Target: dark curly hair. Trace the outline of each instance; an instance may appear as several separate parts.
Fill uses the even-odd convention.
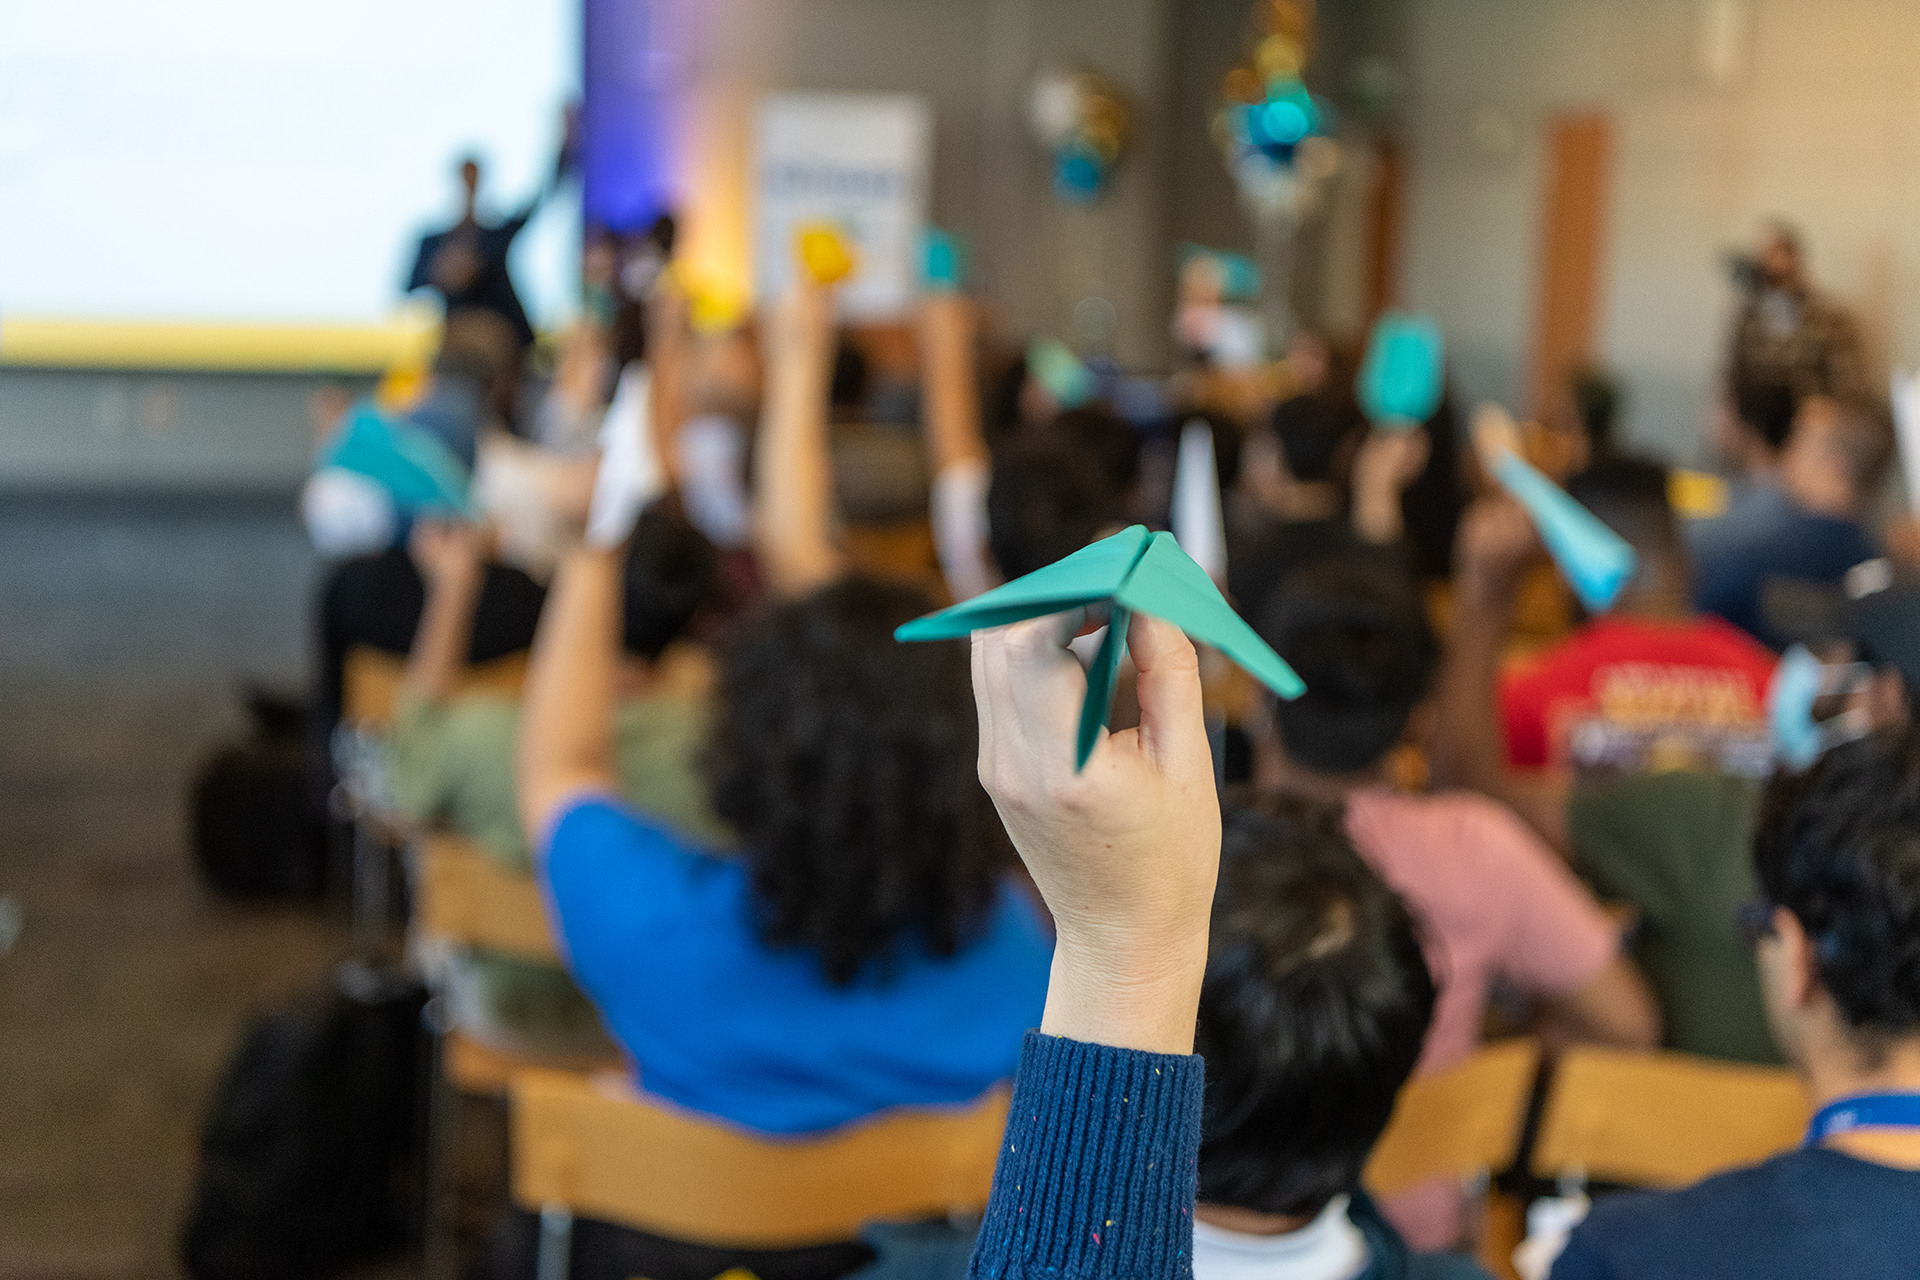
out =
[[[977,731],[966,646],[961,643],[900,644],[892,629],[932,607],[916,589],[853,577],[777,606],[742,624],[720,653],[720,715],[705,760],[713,810],[737,831],[751,869],[759,932],[768,945],[810,947],[831,983],[847,985],[871,962],[889,960],[901,946],[918,945],[941,957],[954,954],[978,932],[1012,850],[977,778]]]
[[[1768,789],[1754,840],[1758,884],[1767,901],[1792,913],[1804,928],[1815,951],[1818,975],[1870,1059],[1882,1057],[1888,1041],[1920,1033],[1920,731],[1882,734],[1835,748],[1804,774],[1780,774]]]
[[[1403,904],[1351,847],[1339,809],[1291,796],[1248,794],[1229,798],[1195,1048],[1207,1064],[1197,1194],[1200,1202],[1292,1216],[1311,1216],[1335,1196],[1357,1189],[1362,1169],[1422,1051],[1436,996],[1415,923]]]

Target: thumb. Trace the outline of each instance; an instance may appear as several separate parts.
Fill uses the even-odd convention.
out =
[[[1206,736],[1198,657],[1193,645],[1176,625],[1143,613],[1134,613],[1128,634],[1128,650],[1138,671],[1137,694],[1141,715],[1139,733],[1142,750],[1164,773],[1178,777],[1212,773],[1211,751]]]

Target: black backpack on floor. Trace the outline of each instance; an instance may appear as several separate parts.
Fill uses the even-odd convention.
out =
[[[201,875],[214,890],[231,897],[259,900],[313,899],[323,891],[326,856],[326,824],[312,803],[304,709],[297,705],[257,691],[247,697],[254,733],[249,740],[222,748],[204,763],[191,788],[192,846]]]
[[[331,990],[314,1002],[256,1020],[215,1092],[203,1132],[197,1185],[182,1237],[182,1262],[194,1280],[312,1280],[405,1243],[419,1203],[417,1167],[423,988],[405,975],[353,960],[337,968]]]

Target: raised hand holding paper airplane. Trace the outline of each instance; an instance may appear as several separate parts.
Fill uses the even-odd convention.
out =
[[[1072,351],[1056,339],[1041,336],[1030,343],[1026,352],[1026,362],[1029,373],[1063,410],[1077,408],[1092,399],[1098,388],[1097,378]]]
[[[1439,329],[1427,317],[1387,311],[1375,324],[1355,387],[1359,405],[1376,430],[1405,431],[1424,423],[1439,407],[1444,389],[1444,344]]]
[[[904,624],[895,631],[897,641],[923,641],[959,638],[981,630],[1091,605],[1109,605],[1110,625],[1087,674],[1088,690],[1080,718],[1076,749],[1076,770],[1085,766],[1107,721],[1131,613],[1142,612],[1175,624],[1192,637],[1221,651],[1283,698],[1296,698],[1305,688],[1295,673],[1228,605],[1204,570],[1182,551],[1172,534],[1135,525],[1085,548],[1049,566],[962,603]]]
[[[343,424],[321,449],[317,462],[319,468],[335,468],[362,476],[386,490],[400,515],[423,513],[471,519],[475,514],[469,495],[471,478],[464,464],[434,436],[403,421],[391,419],[367,402],[350,409]]]
[[[1488,472],[1527,512],[1552,558],[1588,613],[1602,613],[1609,609],[1637,570],[1637,556],[1629,544],[1518,454],[1518,431],[1505,409],[1489,402],[1476,410],[1473,423],[1474,446]]]
[[[822,285],[836,284],[854,272],[858,265],[857,254],[841,230],[830,222],[811,222],[795,227],[795,250],[802,268],[811,279]]]
[[[963,287],[965,260],[964,247],[958,238],[939,229],[929,227],[925,233],[922,248],[922,274],[924,290],[934,293],[955,293]]]

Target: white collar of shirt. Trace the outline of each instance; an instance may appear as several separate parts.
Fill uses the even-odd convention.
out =
[[[1370,1253],[1365,1237],[1348,1216],[1349,1196],[1341,1195],[1330,1201],[1311,1223],[1295,1231],[1271,1236],[1245,1234],[1194,1221],[1193,1269],[1195,1280],[1353,1280],[1370,1264]]]

